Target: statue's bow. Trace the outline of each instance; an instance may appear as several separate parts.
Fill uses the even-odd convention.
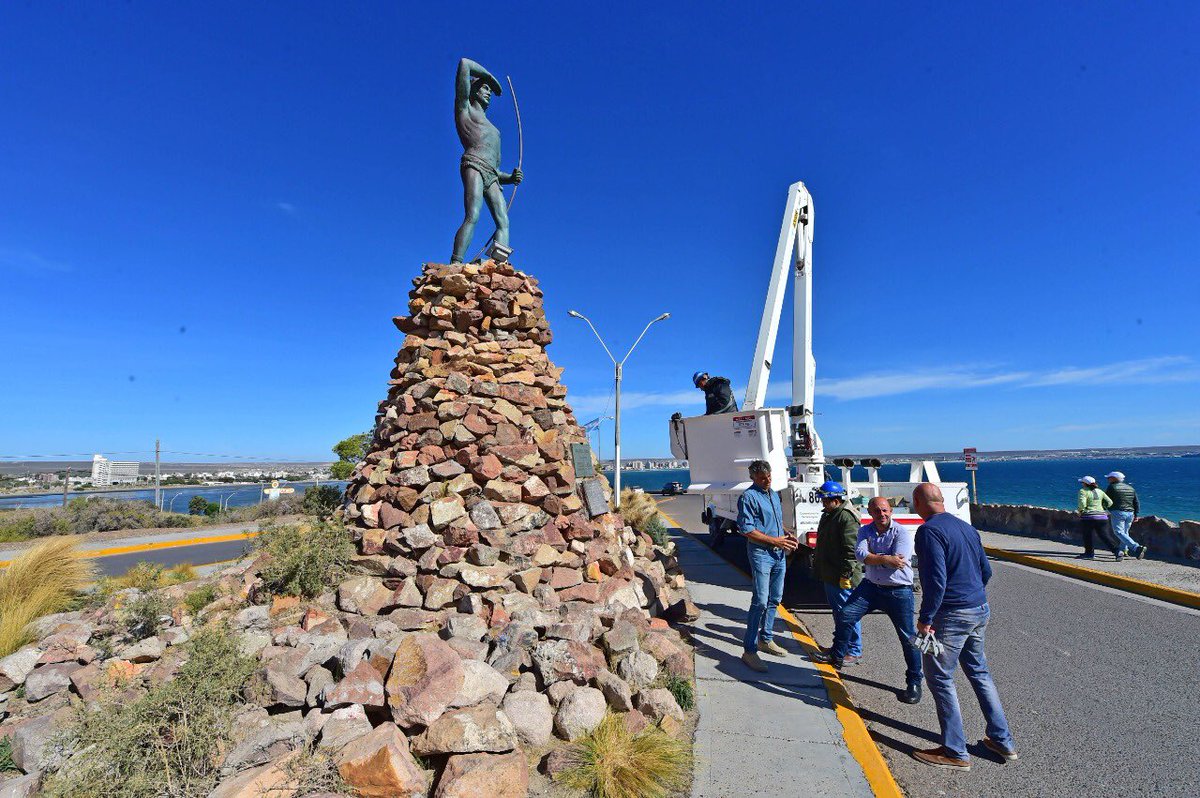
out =
[[[518,132],[518,145],[519,151],[517,168],[520,169],[523,162],[523,131],[520,112],[516,94],[510,76],[506,76],[506,80],[509,86],[512,97],[516,119]],[[508,201],[508,210],[512,207],[519,185],[514,185],[513,190]]]

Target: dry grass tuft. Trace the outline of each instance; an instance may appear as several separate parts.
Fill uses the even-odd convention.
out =
[[[30,623],[42,616],[65,609],[88,583],[92,574],[91,564],[82,558],[75,542],[68,540],[51,540],[37,544],[13,561],[9,567],[0,574],[0,656],[6,656],[32,640],[33,636],[29,628]]]
[[[585,791],[593,798],[666,798],[687,784],[691,768],[691,750],[687,742],[673,738],[656,727],[651,727],[636,735],[631,735],[620,717],[609,713],[595,731],[575,743],[570,749],[571,765],[559,775],[558,781],[568,787]]]
[[[652,521],[658,516],[657,502],[648,494],[643,492],[636,492],[628,488],[621,491],[621,507],[620,511],[626,522],[639,532],[646,532]]]
[[[195,568],[191,564],[185,563],[168,568],[163,564],[141,561],[129,569],[124,575],[114,578],[111,582],[115,590],[134,588],[145,592],[159,588],[183,583],[198,578]]]

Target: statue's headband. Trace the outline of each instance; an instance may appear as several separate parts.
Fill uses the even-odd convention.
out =
[[[501,89],[497,82],[484,77],[478,77],[472,81],[470,93],[473,97],[482,85],[486,85],[490,87],[494,95],[502,95]]]

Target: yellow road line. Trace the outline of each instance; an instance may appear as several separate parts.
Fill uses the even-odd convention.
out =
[[[878,798],[903,798],[903,794],[878,747],[872,739],[864,721],[854,705],[845,686],[835,669],[827,664],[813,663],[818,671],[843,729],[843,737],[851,753],[862,769],[874,795]],[[795,639],[811,654],[820,649],[802,623],[784,606],[780,605],[778,610]],[[659,513],[671,524],[694,539],[698,539],[684,528],[682,524],[660,509]],[[732,563],[728,563],[744,575],[750,575]]]
[[[1125,591],[1200,610],[1200,594],[1184,590],[1169,587],[1126,576],[1084,567],[1037,556],[1015,552],[991,546],[984,546],[985,550],[989,555],[1031,567],[1046,570],[1070,577],[1103,585]]]
[[[211,544],[249,539],[257,536],[261,533],[256,530],[215,536],[187,538],[89,550],[83,550],[82,557],[89,559],[186,546]],[[0,568],[10,565],[12,560],[0,561]]]

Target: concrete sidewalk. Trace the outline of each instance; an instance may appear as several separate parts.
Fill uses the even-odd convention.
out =
[[[1077,544],[1050,540],[1045,538],[1020,536],[980,530],[981,537],[985,546],[1062,562],[1066,564],[1122,576],[1171,588],[1195,593],[1200,591],[1200,567],[1191,564],[1155,559],[1151,557],[1141,560],[1128,557],[1122,562],[1116,562],[1111,553],[1100,544],[1096,546],[1095,560],[1077,560],[1076,556],[1082,553],[1082,547]]]
[[[693,798],[731,798],[735,796],[830,795],[870,798],[874,793],[843,735],[843,728],[817,667],[800,652],[800,646],[780,619],[776,623],[776,640],[791,652],[785,658],[763,656],[770,666],[768,674],[754,673],[740,661],[751,583],[740,571],[687,534],[672,529],[678,557],[687,578],[691,594],[702,615],[690,628],[696,651],[697,703],[700,717],[696,735]]]

